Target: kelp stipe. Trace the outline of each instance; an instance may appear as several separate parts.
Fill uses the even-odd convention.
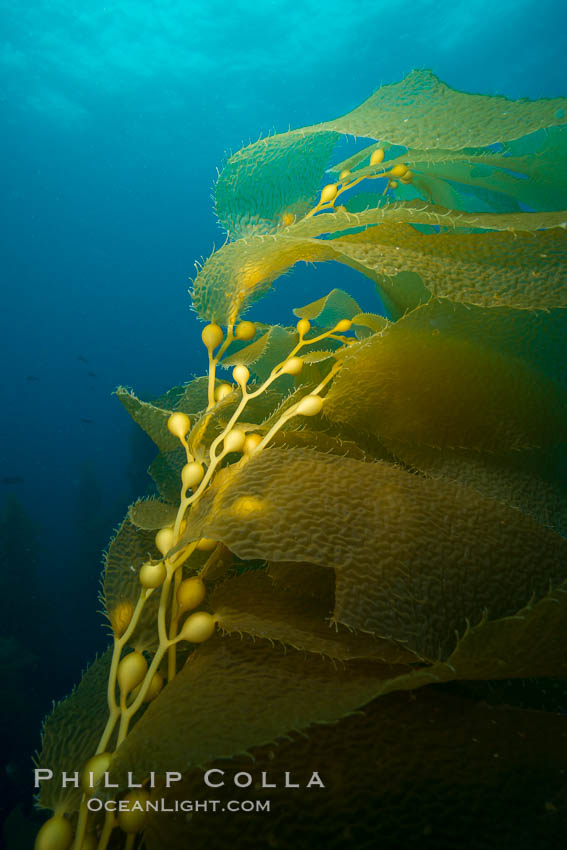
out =
[[[512,778],[550,766],[539,785],[556,800],[567,742],[561,719],[545,712],[487,707],[470,693],[423,685],[567,674],[566,498],[561,451],[567,432],[565,351],[566,100],[513,101],[454,92],[424,70],[384,88],[344,118],[260,140],[229,158],[217,183],[216,211],[231,240],[198,268],[191,296],[201,319],[209,372],[147,404],[121,387],[116,395],[160,450],[150,470],[160,496],[133,504],[107,551],[102,594],[113,645],[89,667],[77,689],[47,718],[38,765],[55,773],[41,788],[39,803],[54,812],[37,837],[36,850],[185,847],[194,838],[222,848],[238,834],[239,846],[303,847],[305,841],[282,791],[271,792],[284,818],[248,821],[158,814],[156,804],[202,797],[197,767],[246,771],[244,754],[253,754],[261,776],[278,765],[304,772],[313,762],[331,777],[325,792],[310,792],[310,816],[299,793],[294,804],[326,846],[376,846],[375,800],[390,829],[381,846],[425,846],[441,821],[428,787],[443,789],[449,806],[464,807],[456,792],[464,758],[472,758],[465,778],[495,822],[476,760],[501,746],[508,757],[498,781],[509,781],[518,810],[525,810],[526,789]],[[363,311],[350,295],[337,289],[296,311],[296,326],[253,324],[242,315],[284,272],[299,261],[342,261],[372,280],[389,317]],[[424,764],[412,774],[421,795],[411,809],[424,821],[415,835],[387,811],[388,792],[403,798],[416,745]],[[369,137],[368,147],[341,163],[331,160],[340,133]],[[61,774],[81,772],[81,788],[61,788]],[[184,777],[176,789],[165,785],[167,771]],[[450,757],[445,752],[447,736],[461,748]],[[553,728],[553,747],[541,734]]]

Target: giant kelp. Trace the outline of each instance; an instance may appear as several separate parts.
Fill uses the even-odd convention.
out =
[[[208,357],[208,372],[148,403],[121,387],[116,395],[160,451],[150,468],[157,495],[133,503],[106,554],[101,596],[113,639],[111,648],[88,669],[78,689],[47,718],[39,764],[56,772],[83,770],[81,790],[44,785],[38,802],[54,812],[37,839],[37,850],[120,847],[181,848],[194,841],[288,848],[312,846],[313,835],[331,846],[380,846],[452,847],[476,825],[469,847],[554,846],[565,825],[563,762],[567,737],[563,718],[528,683],[526,702],[516,708],[488,707],[477,699],[491,694],[489,682],[567,676],[567,598],[564,445],[567,437],[565,267],[567,100],[517,101],[456,92],[423,70],[385,87],[343,118],[262,139],[229,157],[216,185],[216,212],[230,239],[199,268],[191,291]],[[237,814],[218,823],[152,814],[155,800],[199,799],[199,767],[242,773],[249,753],[260,773],[321,768],[329,788],[272,795],[280,811],[250,832]],[[298,323],[253,324],[241,314],[298,261],[344,263],[366,275],[378,295],[374,312],[363,312],[350,294],[331,288],[325,297],[294,309]],[[334,152],[341,135],[365,136],[369,143],[347,158]],[[168,770],[184,778],[175,791],[163,784]],[[125,809],[116,816],[102,808],[118,799]],[[537,776],[537,795],[524,786],[527,775]],[[492,799],[504,781],[508,790],[496,808]]]

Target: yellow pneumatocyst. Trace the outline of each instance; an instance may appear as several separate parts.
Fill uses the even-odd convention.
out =
[[[246,385],[250,377],[250,373],[247,367],[243,365],[236,365],[233,370],[233,377],[236,382],[242,387]]]
[[[184,412],[175,412],[169,416],[167,424],[168,430],[179,439],[183,441],[190,428],[190,419]]]
[[[224,448],[225,452],[241,452],[244,446],[246,436],[245,432],[239,429],[233,429],[224,437]]]
[[[207,349],[211,351],[223,342],[224,335],[222,330],[218,324],[214,323],[210,323],[204,327],[201,334],[202,340]]]
[[[182,581],[177,590],[177,603],[180,614],[198,607],[202,602],[206,593],[206,587],[203,581],[198,577],[191,577]]]
[[[349,177],[351,172],[348,169],[342,170],[339,175],[339,182],[343,182]]]
[[[347,319],[343,319],[338,322],[334,328],[335,331],[340,332],[345,332],[351,329],[352,325],[352,321]]]
[[[156,547],[160,551],[162,555],[166,555],[167,553],[172,547],[174,543],[174,535],[173,528],[168,526],[161,529],[156,533],[155,540]]]
[[[223,400],[227,396],[231,394],[233,389],[231,385],[227,383],[222,383],[216,387],[214,394],[215,400],[218,402]]]
[[[370,165],[374,165],[379,164],[383,162],[385,156],[385,152],[383,148],[378,148],[372,152],[370,160]]]
[[[338,187],[337,184],[327,184],[321,192],[320,203],[323,204],[331,202],[336,196]]]
[[[61,815],[55,815],[44,823],[37,835],[34,846],[34,850],[69,850],[73,839],[73,829],[68,819]]]
[[[394,165],[390,171],[390,175],[394,177],[403,177],[409,170],[407,166],[403,164]]]
[[[179,635],[179,639],[194,643],[200,643],[209,639],[214,633],[216,621],[212,614],[205,612],[196,612],[188,617],[185,621]]]
[[[218,541],[212,539],[206,538],[201,538],[197,544],[196,548],[200,551],[212,551],[217,545]]]
[[[181,474],[182,483],[185,490],[190,488],[193,489],[200,483],[204,475],[204,468],[199,462],[191,462],[184,465]]]
[[[166,576],[166,568],[163,562],[159,562],[155,563],[147,562],[140,567],[139,578],[140,584],[147,589],[155,588],[161,586]]]
[[[288,212],[284,212],[281,216],[281,222],[282,226],[287,227],[291,225],[295,222],[295,214]]]
[[[123,635],[130,623],[134,612],[134,606],[132,602],[128,601],[121,601],[109,613],[109,618],[114,634],[118,637]]]
[[[251,455],[256,449],[262,440],[261,435],[253,433],[247,435],[244,444],[242,452],[247,455]]]
[[[298,331],[301,336],[303,336],[308,333],[311,327],[311,324],[308,319],[302,318],[298,322],[296,326]]]
[[[244,341],[249,341],[254,337],[256,330],[255,324],[250,321],[243,321],[236,326],[235,331],[235,338]]]
[[[153,701],[159,694],[163,688],[164,680],[162,675],[156,671],[151,680],[143,700],[146,703]],[[139,684],[131,691],[131,699],[135,700],[138,696],[141,688],[141,684]]]
[[[144,826],[147,814],[145,810],[147,801],[150,799],[149,793],[143,789],[138,789],[128,792],[120,802],[124,805],[124,801],[130,805],[129,811],[119,810],[117,814],[117,819],[119,827],[128,834],[140,832]]]
[[[318,396],[308,395],[300,401],[297,408],[297,412],[299,415],[310,416],[316,415],[321,411],[323,404],[323,399]]]
[[[303,360],[298,357],[290,357],[281,368],[281,374],[297,375],[301,372],[303,365]]]
[[[117,680],[121,693],[125,696],[144,680],[148,667],[147,662],[142,653],[134,651],[124,657],[119,663],[117,673]]]
[[[109,769],[112,757],[112,753],[104,752],[91,757],[84,766],[81,776],[81,788],[87,794],[92,794],[93,790],[103,776]]]

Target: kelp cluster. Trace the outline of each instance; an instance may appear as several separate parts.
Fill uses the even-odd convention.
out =
[[[456,847],[555,847],[566,827],[564,768],[567,742],[560,678],[567,674],[567,505],[564,452],[567,430],[566,337],[567,100],[518,101],[456,92],[421,70],[375,94],[343,118],[262,139],[229,157],[216,185],[216,211],[228,241],[199,268],[191,291],[209,361],[208,372],[148,403],[121,387],[117,397],[160,449],[150,469],[158,494],[133,504],[106,553],[102,597],[114,642],[46,721],[39,766],[54,770],[54,781],[42,785],[39,803],[55,812],[38,836],[37,850],[128,848],[238,847]],[[295,311],[297,325],[253,323],[242,318],[245,309],[298,261],[332,261],[348,264],[369,278],[376,290],[376,313],[363,312],[351,295],[338,289]],[[238,798],[271,799],[272,813],[247,817],[226,812],[158,813],[154,802]],[[286,771],[302,786],[317,769],[326,788],[243,787],[205,789],[202,767],[273,779]],[[356,154],[337,162],[337,143],[345,134],[369,140]],[[81,788],[61,787],[60,774],[82,771]],[[103,802],[122,800],[123,812],[103,812]],[[548,677],[547,693],[528,684],[533,677]],[[184,779],[168,789],[163,776],[173,770]]]

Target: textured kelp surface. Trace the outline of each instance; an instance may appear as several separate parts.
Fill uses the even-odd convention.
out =
[[[210,767],[224,771],[225,787],[214,789],[220,804],[217,814],[194,811],[189,834],[183,813],[151,816],[145,837],[150,850],[182,850],[188,837],[213,848],[224,848],[227,844],[252,850],[260,845],[306,849],[316,846],[375,848],[426,850],[463,846],[501,850],[504,846],[525,850],[559,845],[567,827],[561,801],[567,741],[562,717],[544,712],[495,707],[425,688],[409,700],[407,695],[391,695],[374,702],[368,709],[335,725],[316,727],[307,737],[295,735],[278,746],[254,749],[253,757],[214,762]],[[154,793],[157,799],[165,793],[170,809],[176,799],[203,800],[212,790],[203,788],[202,770],[187,771],[183,784],[168,792],[162,787]],[[244,815],[221,811],[228,801],[248,799],[253,798],[271,802],[271,811]],[[239,770],[253,774],[254,788],[237,789],[231,780]],[[327,787],[305,789],[315,765]],[[287,770],[300,789],[285,789],[279,780]],[[259,788],[263,771],[275,788]]]
[[[216,185],[216,211],[228,241],[196,270],[192,304],[202,320],[210,371],[149,401],[122,387],[116,396],[159,451],[149,470],[156,492],[132,504],[105,555],[101,597],[114,648],[88,668],[78,689],[47,718],[40,762],[60,775],[103,751],[110,784],[99,781],[93,794],[102,800],[127,793],[129,776],[142,782],[155,773],[154,801],[220,799],[219,812],[152,814],[136,827],[147,850],[176,850],[189,846],[303,848],[319,847],[554,850],[567,838],[565,766],[567,693],[567,375],[566,350],[567,100],[516,101],[454,91],[427,71],[414,71],[400,83],[384,86],[344,117],[259,140],[227,158]],[[324,297],[290,306],[275,325],[242,321],[244,312],[296,263],[343,262],[366,277],[377,301],[366,312],[349,293],[331,287]],[[88,815],[79,791],[42,788],[40,802],[96,837],[97,849],[132,847],[112,819]],[[253,798],[271,803],[271,811],[244,815],[222,811],[225,802]],[[226,785],[211,792],[201,778],[206,766],[225,771]],[[235,787],[231,776],[240,771],[253,773],[250,787]],[[344,136],[368,139],[347,157]],[[313,769],[320,773],[326,788],[305,788]],[[178,770],[183,782],[166,789],[162,776]],[[286,770],[300,788],[282,788]],[[127,665],[141,669],[141,678],[128,680]]]

